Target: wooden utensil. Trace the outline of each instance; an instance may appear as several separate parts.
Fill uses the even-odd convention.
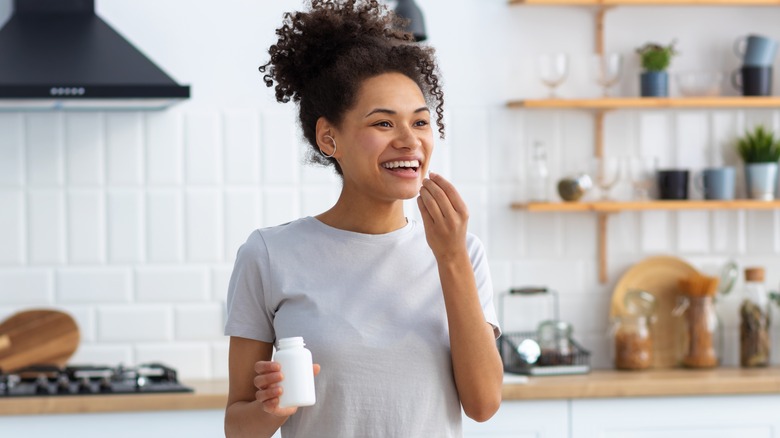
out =
[[[78,347],[80,338],[78,327],[74,319],[68,314],[60,311],[37,309],[15,313],[0,324],[0,369],[4,372],[11,372],[31,365],[48,364],[63,367]]]

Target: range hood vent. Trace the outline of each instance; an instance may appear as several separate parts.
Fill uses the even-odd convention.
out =
[[[95,14],[94,0],[14,0],[14,11],[8,22],[0,30],[0,110],[12,111],[25,110],[80,109],[88,110],[135,109],[161,109],[190,97],[190,87],[179,85],[169,76]]]

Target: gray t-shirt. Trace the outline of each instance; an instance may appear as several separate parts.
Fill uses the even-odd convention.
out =
[[[311,216],[283,225],[254,231],[240,248],[229,285],[225,334],[272,343],[283,337],[302,336],[316,363],[323,367],[315,380],[317,402],[314,406],[301,408],[282,427],[283,437],[461,437],[461,408],[453,376],[446,314],[436,261],[426,241],[423,225],[412,220],[403,228],[386,234],[368,235],[332,228]],[[486,321],[492,325],[497,337],[499,331],[492,298],[492,284],[482,243],[469,233],[467,244]]]

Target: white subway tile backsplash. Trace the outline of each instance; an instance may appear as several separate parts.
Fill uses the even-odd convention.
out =
[[[144,182],[143,164],[144,160],[144,139],[141,113],[137,112],[108,113],[105,115],[106,125],[106,173],[108,185],[125,186],[137,186]]]
[[[224,260],[232,260],[238,247],[246,241],[248,235],[254,230],[260,227],[261,222],[260,207],[259,190],[253,189],[226,189],[224,195],[225,231]]]
[[[220,342],[215,342],[211,344],[212,366],[212,378],[217,379],[228,379],[228,367],[229,343],[227,339]]]
[[[24,158],[24,120],[20,114],[9,114],[0,114],[0,153],[0,187],[5,186],[11,186],[18,187],[22,185],[25,179]]]
[[[182,194],[180,190],[163,190],[149,189],[146,196],[146,210],[147,214],[146,229],[146,236],[147,262],[154,263],[179,262],[183,261],[184,247],[183,248],[184,236],[183,205]]]
[[[300,193],[292,188],[286,189],[282,189],[268,188],[263,191],[263,218],[262,227],[273,226],[289,222],[299,217],[299,201]]]
[[[255,111],[235,111],[228,111],[223,114],[224,156],[224,179],[227,184],[256,184],[259,180],[260,154],[259,127],[260,115]]]
[[[15,269],[6,269],[0,270],[0,302],[4,305],[45,305],[53,303],[54,299],[54,283],[53,274],[49,269],[27,268],[19,268]]]
[[[189,343],[179,342],[177,343],[166,343],[140,344],[135,347],[135,359],[138,364],[154,362],[160,362],[177,370],[177,377],[184,380],[189,379],[202,379],[211,377],[211,349],[207,343]]]
[[[560,256],[562,251],[563,245],[561,241],[562,236],[561,229],[561,215],[552,213],[524,213],[523,224],[524,222],[524,238],[526,254],[529,256],[543,258]]]
[[[80,339],[80,344],[94,342],[96,338],[95,309],[91,306],[73,305],[67,305],[59,308],[73,317],[78,328]]]
[[[775,242],[777,231],[774,227],[776,212],[770,211],[755,210],[746,212],[746,224],[747,250],[753,254],[771,254],[775,253]]]
[[[138,268],[135,273],[136,283],[136,301],[141,302],[196,302],[209,300],[209,289],[208,272],[206,268],[190,267],[150,267],[148,268]]]
[[[710,249],[711,234],[709,224],[709,213],[706,211],[679,211],[677,214],[677,247],[680,252],[691,253],[707,253]]]
[[[218,114],[210,112],[187,114],[185,125],[185,144],[186,182],[193,184],[214,184],[221,181],[221,159],[220,122]]]
[[[97,310],[98,332],[98,341],[105,342],[168,341],[172,339],[172,329],[173,325],[172,310],[169,306],[141,304],[118,306],[100,306]]]
[[[588,292],[587,287],[583,281],[585,275],[583,262],[578,259],[571,260],[551,258],[535,257],[531,260],[524,260],[516,261],[512,267],[512,276],[513,286],[546,286],[556,290],[561,294],[579,293]]]
[[[107,210],[108,260],[113,263],[122,262],[139,262],[144,260],[144,204],[143,195],[140,190],[118,189],[112,189],[107,192]]]
[[[677,156],[676,160],[679,168],[690,170],[690,180],[693,181],[694,174],[710,164],[709,155],[711,155],[710,148],[711,144],[709,118],[707,112],[691,111],[677,113],[675,124],[680,128],[676,130],[676,148]],[[689,193],[691,198],[702,198],[699,191],[697,191],[693,183]]]
[[[178,305],[174,311],[174,337],[178,340],[216,340],[222,338],[225,324],[222,305],[219,303],[205,303],[203,304],[190,304]]]
[[[645,253],[659,253],[668,252],[672,249],[670,235],[670,213],[665,211],[646,211],[638,213],[640,221],[640,250]]]
[[[146,180],[148,185],[172,185],[181,184],[183,180],[183,126],[181,113],[169,111],[162,111],[158,112],[150,112],[145,115],[146,167]]]
[[[64,263],[66,256],[65,205],[63,193],[58,190],[30,190],[28,194],[28,214],[27,218],[28,224],[28,259],[31,264],[37,264]]]
[[[120,364],[127,366],[134,364],[134,355],[132,346],[128,345],[99,343],[101,344],[86,343],[82,342],[77,350],[69,361],[69,364],[80,365],[111,366],[116,366]]]
[[[298,181],[298,175],[300,171],[299,148],[304,148],[299,143],[298,136],[300,131],[296,124],[294,112],[290,111],[267,111],[263,113],[262,128],[263,151],[262,162],[262,181],[273,184],[294,183]]]
[[[23,192],[20,190],[0,190],[0,243],[0,265],[17,264],[22,264],[25,259],[25,239],[24,239],[26,227],[25,220],[25,209]]]
[[[103,191],[87,189],[74,189],[67,194],[68,232],[68,240],[69,262],[78,264],[83,263],[101,263],[105,261],[106,247],[105,238],[106,234],[105,201],[105,195]]]
[[[452,171],[459,181],[474,183],[487,182],[488,158],[491,147],[488,138],[488,130],[489,122],[487,110],[483,109],[468,109],[453,110],[452,116],[450,148]]]
[[[663,112],[646,112],[639,115],[638,127],[639,131],[639,150],[641,155],[658,157],[658,164],[660,169],[668,168],[672,168],[678,165],[672,149],[671,142],[669,115]]]
[[[132,278],[130,270],[125,268],[91,267],[87,268],[63,268],[58,271],[57,276],[58,302],[66,304],[115,303],[130,302],[132,298]]]
[[[62,117],[56,113],[37,113],[25,115],[25,147],[27,184],[34,187],[57,187],[62,185],[64,180],[64,159],[62,133]]]
[[[233,267],[232,263],[234,262],[236,253],[239,247],[236,247],[230,259],[231,265],[213,268],[211,272],[211,278],[212,286],[211,284],[212,300],[217,301],[224,302],[226,299],[229,282],[232,273]]]
[[[72,186],[98,186],[104,182],[105,165],[104,144],[104,129],[103,118],[100,113],[70,113],[65,116],[65,146],[67,153],[66,164],[67,182]]]
[[[216,190],[206,189],[199,190],[193,189],[186,192],[186,247],[187,261],[220,261],[223,255],[223,234],[222,193]]]

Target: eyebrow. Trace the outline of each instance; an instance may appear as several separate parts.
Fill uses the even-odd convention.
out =
[[[369,112],[365,117],[368,117],[376,113],[383,113],[393,115],[397,114],[397,112],[393,110],[382,108],[376,108]],[[425,107],[421,107],[414,111],[414,113],[417,113],[425,111],[426,111],[430,112],[429,108]]]

